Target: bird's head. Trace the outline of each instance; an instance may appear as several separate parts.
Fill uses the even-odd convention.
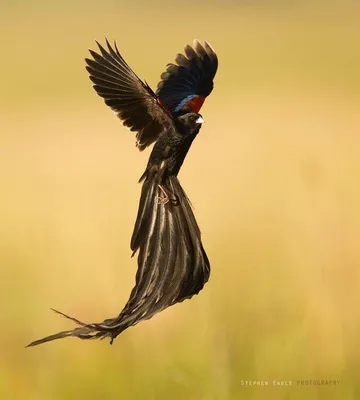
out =
[[[199,130],[201,126],[204,121],[203,117],[200,114],[196,113],[188,113],[178,117],[178,120],[182,129],[180,129],[182,132],[190,134],[196,134]]]

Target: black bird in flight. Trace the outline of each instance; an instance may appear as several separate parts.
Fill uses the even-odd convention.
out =
[[[116,114],[125,126],[136,133],[136,145],[141,151],[155,142],[145,171],[139,180],[143,183],[137,217],[131,240],[131,249],[134,255],[138,252],[138,268],[136,276],[136,283],[124,308],[118,316],[99,323],[87,324],[55,310],[58,313],[75,322],[80,327],[67,331],[63,331],[33,342],[27,346],[33,346],[53,340],[71,336],[86,339],[109,337],[112,342],[121,332],[143,320],[148,319],[165,308],[189,298],[198,293],[209,279],[210,265],[201,241],[201,235],[188,198],[181,186],[177,176],[188,151],[200,128],[203,121],[202,116],[198,113],[205,99],[213,90],[213,81],[218,65],[216,53],[206,41],[203,46],[196,40],[192,48],[188,44],[185,48],[185,55],[177,54],[175,64],[168,64],[166,71],[162,74],[156,93],[136,75],[122,57],[115,43],[113,48],[106,39],[107,50],[98,43],[100,54],[90,50],[93,59],[86,59],[86,68],[96,91]]]

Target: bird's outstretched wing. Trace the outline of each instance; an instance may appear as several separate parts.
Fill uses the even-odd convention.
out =
[[[177,54],[175,60],[177,64],[168,64],[166,71],[161,76],[161,80],[158,84],[156,94],[160,97],[161,101],[174,115],[183,114],[187,112],[198,112],[206,98],[211,92],[213,88],[213,80],[217,71],[218,63],[217,55],[211,46],[205,41],[203,46],[195,39],[193,47],[187,45],[184,50],[185,54]]]
[[[125,126],[136,132],[137,144],[138,148],[142,150],[158,139],[158,135],[168,126],[172,124],[172,118],[169,112],[160,102],[158,97],[147,84],[140,79],[124,60],[114,41],[114,49],[109,43],[106,38],[107,50],[97,42],[101,55],[92,50],[89,50],[93,59],[86,58],[87,67],[86,68],[90,75],[90,78],[98,95],[104,98],[105,102],[117,115]]]
[[[110,338],[111,342],[125,329],[153,316],[162,310],[197,294],[208,280],[210,272],[210,264],[201,242],[201,235],[188,199],[176,176],[169,176],[163,187],[174,197],[164,204],[161,200],[161,191],[155,179],[144,180],[138,214],[131,242],[131,247],[135,254],[138,249],[138,270],[136,276],[136,283],[124,308],[118,316],[111,319],[107,319],[101,323],[86,324],[74,318],[57,311],[80,326],[72,330],[60,332],[30,343],[29,347],[65,337],[76,337],[83,339]]]

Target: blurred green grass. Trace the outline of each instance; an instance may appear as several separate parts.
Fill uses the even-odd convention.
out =
[[[359,308],[360,217],[359,104],[360,95],[359,6],[354,2],[210,2],[186,3],[104,2],[52,3],[19,1],[2,5],[1,20],[2,39],[1,144],[0,171],[2,184],[0,234],[2,358],[0,373],[0,398],[21,400],[94,399],[277,399],[358,399],[360,313]],[[179,178],[192,201],[212,265],[212,277],[202,294],[122,333],[113,346],[103,342],[82,342],[69,339],[33,349],[22,349],[29,341],[72,325],[48,311],[51,306],[90,322],[116,315],[125,302],[135,279],[136,261],[130,259],[129,242],[136,213],[140,186],[135,184],[145,167],[148,154],[137,154],[133,136],[123,128],[93,92],[84,67],[88,47],[94,47],[94,39],[102,40],[104,34],[115,40],[131,66],[154,87],[166,64],[193,38],[207,39],[219,53],[220,65],[214,91],[203,108],[205,124],[186,161]],[[242,380],[294,380],[293,387],[244,387]],[[340,379],[338,387],[296,387],[297,379]]]

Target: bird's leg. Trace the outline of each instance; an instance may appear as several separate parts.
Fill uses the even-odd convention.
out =
[[[160,184],[158,185],[159,189],[158,204],[167,204],[169,201],[169,197],[165,189]]]
[[[158,199],[158,204],[166,204],[170,201],[172,204],[176,205],[180,202],[179,201],[176,195],[175,195],[168,190],[163,187],[163,186],[159,184],[158,186],[160,190],[159,189],[160,193]]]

